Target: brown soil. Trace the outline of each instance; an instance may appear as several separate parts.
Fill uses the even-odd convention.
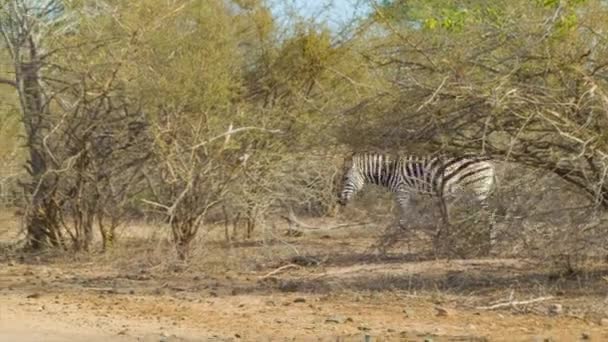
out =
[[[113,253],[72,256],[36,256],[6,253],[0,262],[0,341],[287,341],[484,341],[543,341],[608,340],[608,319],[606,270],[599,268],[577,275],[562,276],[529,262],[512,259],[462,260],[432,260],[401,253],[382,257],[367,254],[365,247],[374,243],[372,238],[337,234],[332,236],[316,235],[271,242],[254,241],[230,244],[208,241],[205,250],[186,266],[162,258],[172,253],[163,250],[162,244],[143,241],[120,247]],[[543,297],[541,301],[525,305],[514,304],[492,309],[482,308],[496,303],[522,301]]]

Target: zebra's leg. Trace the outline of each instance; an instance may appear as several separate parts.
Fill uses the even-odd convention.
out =
[[[483,213],[487,215],[488,219],[487,223],[487,227],[484,228],[487,229],[487,234],[484,234],[488,241],[483,241],[485,247],[483,253],[486,256],[490,254],[492,250],[496,243],[495,218],[495,212],[490,208],[488,200],[484,197],[480,202],[480,207]]]
[[[404,234],[409,232],[409,226],[406,214],[410,205],[410,194],[405,191],[397,191],[395,198],[399,213],[398,212],[397,228],[394,223],[388,227],[376,247],[381,254],[385,255],[388,248],[395,244]],[[406,234],[405,239],[409,251],[410,247],[409,234]]]
[[[399,212],[398,216],[399,216],[398,223],[400,230],[408,230],[409,227],[408,222],[408,218],[409,210],[411,206],[411,196],[408,192],[404,191],[398,191],[396,195],[396,200],[399,207]]]
[[[446,201],[444,197],[441,197],[440,200],[439,207],[440,205],[440,210],[442,217],[443,224],[448,227],[450,223],[449,218],[449,212],[448,207]]]
[[[441,223],[436,229],[435,235],[433,238],[433,248],[436,255],[440,254],[444,251],[444,247],[449,246],[449,229],[450,223],[448,206],[445,197],[441,196],[439,198],[439,207],[441,215]]]

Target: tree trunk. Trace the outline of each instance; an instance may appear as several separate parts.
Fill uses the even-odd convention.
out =
[[[30,56],[32,62],[16,65],[16,77],[23,115],[23,120],[27,136],[27,146],[29,150],[28,171],[33,181],[27,189],[31,197],[30,208],[26,214],[26,229],[29,247],[36,250],[40,249],[49,242],[54,223],[49,220],[54,220],[57,216],[55,212],[56,208],[52,205],[53,177],[47,177],[48,164],[43,142],[46,123],[45,122],[42,89],[39,80],[39,72],[41,64],[37,60],[36,49],[30,46]]]
[[[181,220],[175,217],[171,224],[173,239],[179,261],[185,261],[189,258],[191,243],[194,237],[193,228],[193,220],[189,218],[190,219]]]

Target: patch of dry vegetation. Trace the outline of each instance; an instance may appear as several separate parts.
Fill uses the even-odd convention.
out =
[[[13,289],[68,293],[131,296],[130,290],[152,299],[165,294],[181,302],[244,295],[289,298],[298,295],[351,308],[370,306],[384,318],[381,312],[399,296],[422,305],[427,324],[438,316],[428,304],[447,305],[469,319],[500,318],[493,311],[547,320],[557,310],[559,318],[597,322],[608,315],[604,308],[608,235],[605,231],[607,194],[608,45],[604,44],[608,10],[603,1],[448,1],[369,2],[369,12],[339,34],[324,25],[297,17],[276,18],[266,1],[108,2],[104,3],[45,1],[48,11],[41,14],[26,0],[9,0],[0,9],[0,86],[11,91],[2,94],[0,160],[25,165],[24,172],[0,168],[0,253],[3,261],[28,274],[10,274]],[[498,166],[498,187],[487,212],[465,202],[450,203],[454,219],[450,226],[440,225],[436,201],[420,196],[412,209],[407,231],[397,231],[392,195],[372,186],[341,212],[335,205],[342,156],[349,151],[370,149],[403,153],[470,152],[491,154]],[[363,322],[347,332],[367,331]],[[272,321],[275,309],[267,308],[264,317]],[[189,315],[199,315],[202,309],[189,307]],[[490,257],[479,258],[492,242]],[[488,227],[493,227],[494,241],[488,241]],[[159,306],[145,302],[149,310],[160,310]],[[319,321],[319,315],[297,313]]]

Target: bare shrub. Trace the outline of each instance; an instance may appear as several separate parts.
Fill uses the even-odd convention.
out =
[[[19,179],[23,178],[25,174],[24,170],[17,166],[5,167],[0,169],[0,207],[23,207],[24,205],[23,190],[19,183]],[[9,160],[4,160],[4,165],[10,165],[13,163]]]
[[[335,160],[331,155],[305,155],[286,152],[279,154],[274,153],[268,154],[262,151],[250,157],[243,171],[242,180],[234,184],[224,201],[221,215],[217,213],[215,222],[221,221],[225,224],[225,228],[227,240],[237,239],[239,226],[244,226],[245,231],[241,235],[250,239],[255,227],[264,226],[267,219],[291,213],[299,216],[310,217],[319,217],[336,215],[337,209],[335,178],[339,176]],[[232,238],[228,232],[232,228]],[[271,162],[265,158],[273,158]]]
[[[147,157],[145,138],[145,121],[137,103],[127,100],[124,84],[119,75],[122,70],[119,56],[107,59],[114,47],[108,40],[92,39],[85,20],[76,22],[71,8],[60,1],[50,0],[37,3],[15,0],[6,2],[0,10],[3,45],[8,49],[15,78],[2,82],[14,87],[17,91],[25,133],[25,144],[29,154],[26,166],[28,176],[21,179],[26,193],[25,224],[29,247],[35,250],[48,246],[86,250],[92,245],[94,223],[98,224],[102,233],[105,247],[112,243],[115,228],[122,219],[125,205],[134,194],[141,179],[141,166]],[[68,33],[76,24],[81,24],[79,37]]]
[[[504,175],[498,195],[494,203],[496,210],[496,254],[504,256],[515,256],[532,258],[573,269],[583,265],[588,260],[601,260],[607,254],[606,245],[607,239],[602,227],[606,217],[600,207],[576,188],[567,184],[557,176],[541,171],[509,164],[500,172]]]

